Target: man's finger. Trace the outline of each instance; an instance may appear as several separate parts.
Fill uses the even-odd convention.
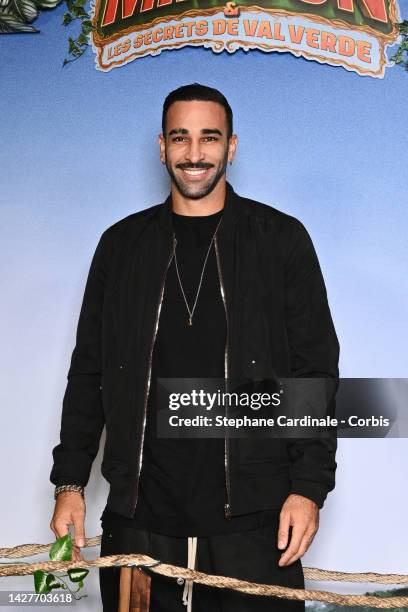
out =
[[[289,565],[293,563],[303,556],[308,549],[313,539],[307,531],[300,542],[300,545],[296,553],[287,559],[286,564],[287,565]]]
[[[82,514],[76,514],[73,516],[74,528],[74,534],[75,544],[79,547],[84,547],[85,543],[84,518]]]
[[[59,521],[59,522],[54,524],[55,529],[53,530],[57,538],[57,539],[62,537],[66,535],[68,532],[70,523],[66,523]]]
[[[279,527],[278,532],[278,548],[283,549],[287,547],[288,541],[290,521],[290,514],[287,512],[280,515]]]
[[[71,560],[73,561],[84,560],[84,559],[82,555],[79,550],[80,549],[73,548],[72,551]]]
[[[288,548],[281,556],[278,563],[280,566],[286,564],[287,560],[297,553],[306,530],[306,526],[298,523],[293,526],[291,538],[290,543]]]

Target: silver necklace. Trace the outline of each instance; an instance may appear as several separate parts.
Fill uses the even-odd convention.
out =
[[[205,268],[210,250],[222,218],[221,216],[213,235],[208,248],[202,269],[199,283],[193,307],[194,308],[190,309],[184,290],[182,284],[180,276],[178,267],[176,250],[174,254],[175,265],[180,287],[182,292],[187,309],[189,315],[188,322],[187,321],[188,326],[192,326],[193,322],[192,320],[197,303],[198,297],[200,291],[204,273]]]

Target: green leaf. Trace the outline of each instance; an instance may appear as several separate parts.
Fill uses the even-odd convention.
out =
[[[86,35],[90,33],[94,28],[94,26],[89,22],[83,22],[82,25],[82,32]],[[87,24],[90,23],[90,25],[84,25]]]
[[[73,17],[70,13],[65,13],[63,17],[63,25],[68,25],[72,22],[74,18]]]
[[[77,47],[76,43],[72,37],[70,37],[68,38],[69,46],[69,53],[71,54],[78,50],[78,45]]]
[[[408,61],[406,61],[408,58],[408,20],[404,20],[403,22],[397,23],[398,29],[402,36],[402,40],[399,46],[394,54],[389,59],[394,62],[395,65],[400,65],[404,66],[405,70],[408,70]]]
[[[79,568],[73,568],[67,570],[69,576],[71,581],[74,582],[81,582],[88,575],[89,571],[90,570]]]
[[[59,588],[63,586],[63,584],[58,581],[56,577],[52,574],[48,574],[47,578],[46,579],[46,583],[50,590],[54,588]]]
[[[30,22],[34,20],[38,16],[39,12],[34,2],[30,0],[11,0],[9,5],[12,11],[18,15],[24,22]]]
[[[77,42],[79,45],[88,44],[88,40],[87,36],[82,33],[78,35]]]
[[[4,13],[0,13],[0,33],[26,32],[40,32],[34,26],[27,24],[20,20],[17,16],[9,14]]]
[[[72,556],[72,542],[71,535],[69,532],[65,535],[55,541],[52,545],[50,549],[49,554],[51,560],[63,561],[67,561],[71,560]]]
[[[74,5],[71,10],[72,14],[76,17],[89,17],[88,13],[82,7]]]
[[[34,580],[35,592],[39,594],[45,594],[50,592],[52,590],[48,587],[47,582],[47,575],[44,571],[40,570],[36,570],[34,573]]]

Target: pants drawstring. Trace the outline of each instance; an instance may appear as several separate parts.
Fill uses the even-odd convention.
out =
[[[196,556],[197,544],[197,537],[188,537],[188,562],[187,567],[190,569],[195,569]],[[192,612],[192,597],[193,581],[186,579],[184,587],[182,599],[183,599],[183,604],[187,606],[187,612]]]

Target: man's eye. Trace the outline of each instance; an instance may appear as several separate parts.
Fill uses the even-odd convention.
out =
[[[208,136],[203,139],[205,140],[217,140],[217,138],[213,136]]]
[[[179,137],[176,137],[172,140],[175,142],[186,139],[182,136],[177,136]]]

